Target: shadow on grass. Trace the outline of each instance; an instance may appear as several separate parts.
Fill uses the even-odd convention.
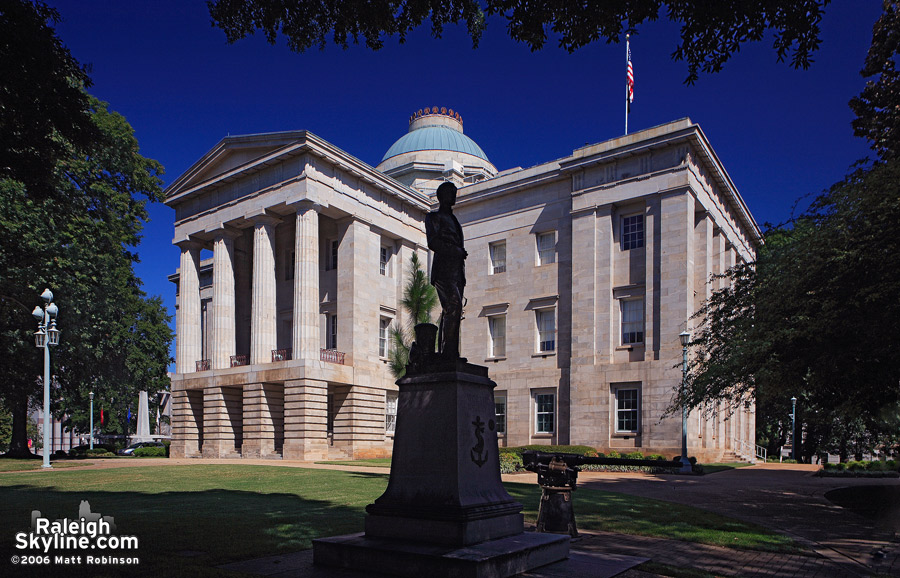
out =
[[[801,551],[800,547],[787,537],[755,524],[745,522],[689,506],[601,490],[579,489],[573,493],[577,528],[585,530],[593,530],[659,537],[733,548],[792,553]],[[522,484],[506,483],[506,487],[510,494],[525,506],[526,520],[532,523],[536,521],[541,492],[540,487]]]
[[[215,484],[231,487],[176,491],[159,491],[159,485],[177,482],[178,468],[157,469],[157,475],[170,478],[152,483],[140,492],[140,481],[134,487],[99,491],[89,487],[109,485],[100,476],[112,474],[97,471],[82,484],[53,484],[42,488],[30,483],[0,486],[0,519],[4,520],[0,541],[0,576],[58,576],[61,572],[69,576],[235,576],[239,574],[216,569],[215,565],[310,548],[314,538],[362,531],[364,507],[383,492],[387,479],[385,475],[336,472],[332,475],[309,477],[302,471],[274,468],[276,472],[262,471],[256,483],[237,477],[227,467],[209,471]],[[15,548],[15,534],[29,529],[32,510],[39,510],[46,518],[77,518],[80,500],[88,500],[93,512],[115,517],[117,536],[138,536],[138,550],[50,551],[51,565],[37,567],[12,566],[10,557],[44,554]],[[136,566],[90,566],[85,563],[86,555],[138,556],[140,563]],[[53,565],[55,554],[82,555],[82,565]],[[242,490],[233,486],[251,486]]]
[[[834,490],[825,493],[825,498],[835,504],[859,514],[896,533],[900,533],[900,485],[862,485],[864,486],[847,487]]]

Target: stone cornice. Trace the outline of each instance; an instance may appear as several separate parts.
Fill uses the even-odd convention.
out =
[[[424,211],[429,210],[430,202],[425,195],[381,173],[371,166],[307,131],[290,132],[228,137],[222,140],[168,187],[165,192],[167,205],[179,204],[203,191],[228,183],[278,163],[289,157],[307,153],[314,155],[376,188]],[[273,147],[270,152],[205,180],[196,180],[202,170],[224,156],[227,151],[238,146],[247,146],[253,142],[262,147],[269,143]]]

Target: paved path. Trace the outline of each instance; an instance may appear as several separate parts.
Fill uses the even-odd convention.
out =
[[[699,477],[688,476],[582,472],[579,477],[579,486],[618,492],[694,506],[768,527],[791,536],[810,547],[811,555],[787,555],[730,549],[672,540],[598,532],[586,532],[572,544],[572,550],[649,558],[656,562],[672,566],[697,568],[718,576],[856,577],[876,574],[900,577],[900,537],[869,520],[828,502],[823,495],[831,489],[860,485],[900,485],[900,479],[820,478],[813,476],[817,466],[769,464],[737,469]],[[209,459],[94,459],[91,465],[70,467],[56,471],[170,465],[235,464],[326,469],[388,474],[388,468],[361,466],[341,466],[294,461],[255,459]],[[535,483],[535,474],[503,475],[504,481]],[[630,569],[619,578],[643,578],[653,575]],[[50,474],[41,470],[33,470],[34,475]]]
[[[579,477],[580,487],[606,490],[689,505],[765,526],[788,535],[809,546],[832,565],[832,571],[860,575],[876,572],[900,577],[900,536],[868,519],[833,504],[823,497],[826,492],[839,487],[877,485],[900,485],[900,479],[822,478],[813,475],[818,467],[805,465],[765,464],[697,477],[659,475],[582,473]],[[817,575],[804,570],[777,575]]]

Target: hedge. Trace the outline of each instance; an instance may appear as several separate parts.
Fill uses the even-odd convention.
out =
[[[822,469],[817,472],[817,475],[824,477],[898,477],[898,471],[900,471],[900,464],[895,460],[888,460],[884,461],[876,460],[871,461],[852,461],[844,463],[828,463],[824,464]]]
[[[142,447],[134,450],[132,454],[136,457],[167,457],[167,447]]]

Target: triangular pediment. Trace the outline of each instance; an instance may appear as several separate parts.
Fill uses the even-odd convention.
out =
[[[167,198],[172,197],[241,167],[277,153],[280,150],[290,147],[303,140],[307,135],[304,131],[270,133],[254,135],[227,136],[196,162],[167,188],[166,193]]]

